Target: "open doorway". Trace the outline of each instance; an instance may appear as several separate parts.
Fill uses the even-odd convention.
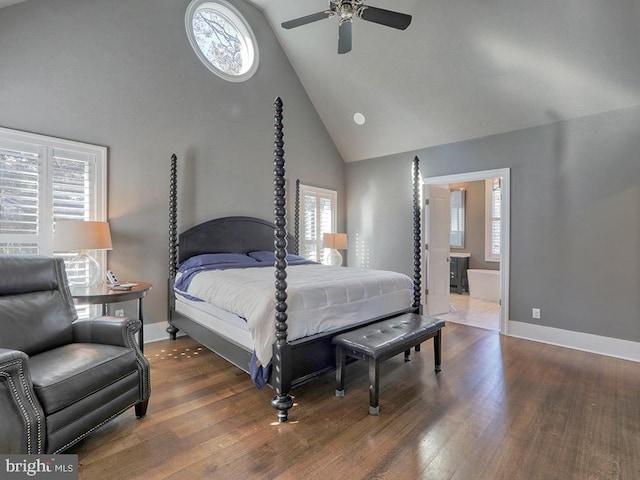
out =
[[[425,208],[423,237],[427,246],[425,252],[425,286],[426,310],[429,315],[482,327],[498,330],[503,334],[507,334],[509,278],[509,253],[510,169],[497,169],[461,174],[423,178],[424,198],[430,199]],[[498,201],[494,218],[484,219],[485,201],[492,201],[488,196],[481,204],[482,218],[469,217],[479,215],[477,206],[470,205],[463,192],[462,199],[468,203],[460,203],[460,195],[448,195],[450,191],[459,192],[466,186],[473,187],[476,200],[481,189],[481,195],[493,195]],[[478,248],[479,240],[471,237],[473,228],[465,228],[475,226],[476,237],[479,222],[483,231],[487,228]],[[486,292],[479,289],[477,285],[484,287],[485,282],[495,282],[495,287]],[[474,270],[470,288],[467,269]],[[482,278],[480,285],[476,280],[486,272],[490,278]],[[485,235],[492,235],[493,226],[493,241],[485,242]],[[459,277],[454,286],[454,271]],[[447,233],[446,240],[442,234],[443,230]],[[474,321],[462,321],[473,317]],[[466,215],[462,220],[459,214]]]

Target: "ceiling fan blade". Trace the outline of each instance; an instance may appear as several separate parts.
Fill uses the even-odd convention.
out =
[[[412,20],[411,15],[391,11],[375,7],[367,6],[363,6],[359,13],[360,18],[364,20],[394,28],[401,30],[405,30],[410,24]]]
[[[345,21],[340,22],[339,28],[338,43],[338,54],[344,54],[350,52],[352,49],[352,20],[350,19]]]
[[[322,11],[324,12],[319,12],[288,21],[282,23],[281,26],[286,29],[289,29],[304,25],[327,18],[333,15],[333,11]]]

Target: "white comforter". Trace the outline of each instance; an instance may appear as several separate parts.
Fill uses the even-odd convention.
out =
[[[318,333],[334,330],[343,326],[407,308],[411,305],[412,293],[412,281],[408,276],[394,272],[348,267],[333,267],[321,265],[297,265],[287,267],[288,340],[294,340]],[[249,268],[245,269],[217,270],[200,272],[192,279],[187,293],[240,316],[246,319],[251,332],[257,357],[262,365],[268,365],[271,359],[273,344],[275,340],[275,318],[274,307],[275,281],[273,268]]]

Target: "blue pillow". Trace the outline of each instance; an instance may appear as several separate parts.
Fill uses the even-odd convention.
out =
[[[254,251],[248,253],[248,257],[249,256],[259,262],[264,263],[269,263],[273,264],[275,261],[275,253],[272,251]],[[287,262],[306,261],[304,257],[297,255],[291,254],[287,254]]]
[[[230,264],[236,264],[257,263],[257,260],[245,254],[233,253],[216,253],[214,254],[203,254],[192,257],[188,259],[180,265],[180,271],[196,267],[200,267],[209,265]]]

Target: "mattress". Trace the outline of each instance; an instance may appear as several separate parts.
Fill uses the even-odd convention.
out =
[[[289,266],[287,270],[288,340],[294,340],[319,333],[337,330],[349,325],[408,308],[411,304],[413,292],[412,280],[406,275],[394,272],[351,267],[334,267],[314,264]],[[250,268],[203,271],[194,275],[186,293],[246,320],[256,356],[262,365],[268,365],[271,359],[272,345],[275,341],[274,284],[274,268]]]
[[[253,341],[246,320],[232,313],[210,304],[206,302],[190,300],[177,294],[175,301],[175,310],[191,319],[202,326],[217,333],[221,336],[235,344],[244,348],[249,352],[253,352]]]

